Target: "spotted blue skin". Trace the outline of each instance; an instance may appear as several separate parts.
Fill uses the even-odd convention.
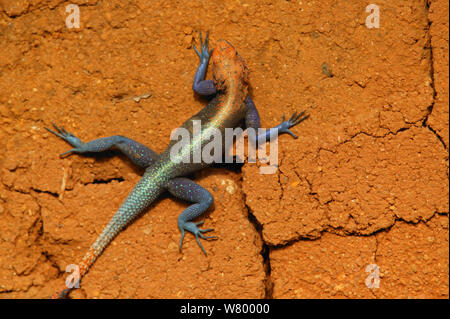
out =
[[[83,154],[101,152],[112,149],[117,149],[127,156],[134,164],[145,169],[144,175],[135,186],[126,199],[99,236],[92,246],[94,253],[94,260],[123,228],[148,208],[150,204],[166,190],[175,197],[193,203],[178,216],[178,227],[181,233],[179,246],[180,252],[186,231],[191,232],[206,256],[206,252],[199,239],[216,239],[216,236],[207,236],[203,234],[214,229],[201,229],[197,227],[205,221],[196,222],[192,221],[203,214],[213,203],[213,197],[209,191],[184,176],[210,165],[206,163],[174,163],[170,158],[171,143],[165,152],[159,154],[144,145],[126,137],[116,135],[109,137],[101,138],[85,143],[71,133],[53,124],[55,130],[45,128],[74,147],[60,156],[76,153]],[[208,47],[208,34],[203,42],[200,34],[201,49],[200,51],[194,46],[200,62],[194,77],[193,90],[203,96],[216,96],[205,108],[191,119],[198,118],[207,121],[220,105],[222,98],[222,93],[218,92],[212,80],[204,80],[211,53]],[[241,121],[245,120],[246,126],[256,129],[260,128],[260,120],[258,112],[251,98],[247,96],[244,101],[245,111],[240,118],[231,119],[226,123],[221,123],[221,132],[226,127],[237,127]],[[288,121],[283,121],[277,126],[263,134],[258,135],[255,142],[265,141],[275,134],[287,133],[297,138],[289,129],[307,118],[303,113],[295,114]],[[191,130],[188,120],[183,126]]]

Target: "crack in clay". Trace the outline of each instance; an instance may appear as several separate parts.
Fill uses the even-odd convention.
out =
[[[263,268],[265,272],[265,277],[264,282],[265,292],[264,299],[273,299],[273,283],[271,280],[271,271],[270,256],[270,252],[271,248],[265,241],[262,233],[263,227],[261,223],[257,219],[252,212],[250,207],[246,204],[246,194],[242,190],[242,199],[247,211],[248,220],[253,226],[260,238],[262,243],[262,247],[260,253],[262,257],[263,263]]]
[[[336,144],[336,148],[344,144],[351,142],[352,140],[360,135],[365,135],[365,136],[377,139],[382,139],[387,137],[390,135],[396,136],[398,133],[406,131],[414,127],[417,127],[418,122],[423,122],[423,119],[420,119],[414,122],[405,123],[409,125],[410,126],[399,128],[398,130],[394,131],[389,130],[386,134],[377,136],[367,132],[363,131],[358,132],[356,133],[348,139],[343,141],[343,142]],[[384,127],[379,127],[382,128]],[[335,153],[337,152],[332,152]]]
[[[424,125],[423,126],[429,129],[437,138],[441,143],[446,151],[448,148],[443,139],[431,126],[431,125],[426,124]]]
[[[41,253],[44,257],[46,262],[49,262],[51,267],[52,267],[56,269],[58,273],[58,277],[62,276],[66,271],[61,269],[58,265],[56,261],[51,258],[52,255],[47,252],[49,251],[43,250],[42,249]]]
[[[42,190],[34,188],[29,188],[33,191],[37,193],[41,193],[48,194],[56,198],[60,197],[59,196],[59,195],[60,194],[56,193],[50,191]]]
[[[368,234],[361,234],[355,231],[351,232],[347,231],[342,227],[334,227],[328,224],[320,233],[319,237],[313,239],[302,236],[297,237],[276,245],[268,245],[263,241],[264,244],[270,249],[276,249],[288,246],[294,243],[304,240],[315,240],[321,238],[324,232],[330,232],[330,230],[339,231],[340,230],[350,236],[373,236],[382,231],[388,231],[399,221],[405,222],[411,224],[417,224],[421,222],[426,223],[435,216],[439,212],[435,212],[429,219],[420,219],[416,221],[407,221],[394,214],[394,220],[392,224],[386,227],[374,231]],[[341,142],[332,147],[334,149],[330,149],[323,147],[319,147],[317,153],[316,157],[320,156],[320,151],[327,151],[333,154],[337,154],[338,152],[337,148],[351,141],[360,135],[365,135],[372,138],[379,139],[384,138],[390,135],[395,136],[400,133],[408,130],[414,127],[419,127],[416,125],[427,120],[425,119],[420,119],[416,121],[409,123],[407,127],[402,127],[395,131],[389,131],[385,134],[380,136],[374,135],[370,133],[362,131],[356,133],[348,139]],[[278,184],[281,191],[280,200],[281,201],[284,194],[284,190],[280,178],[282,173],[280,168],[280,172],[278,175]],[[310,189],[310,195],[312,195],[314,199],[319,200],[316,193],[311,193],[313,186],[312,182],[305,178]],[[253,214],[252,214],[249,206],[245,204],[250,215],[254,218],[256,223],[262,227],[262,226]],[[325,206],[329,206],[330,203],[334,201],[334,198],[324,203]],[[325,214],[328,220],[330,220],[326,210]],[[298,173],[294,171],[296,175],[300,180]],[[441,138],[441,142],[445,145]],[[431,127],[427,126],[430,130]]]
[[[281,177],[282,173],[284,175],[282,171],[281,172],[282,160],[282,156],[279,159],[278,168],[277,181],[279,188],[281,191],[281,193],[278,199],[279,201],[279,209],[281,209],[281,206],[282,200],[284,196],[284,189],[281,182]],[[279,154],[281,155],[283,154]]]
[[[387,137],[391,135],[395,136],[399,133],[406,131],[414,127],[419,127],[417,124],[422,123],[420,124],[423,128],[423,124],[426,119],[427,115],[425,118],[418,120],[414,122],[404,122],[409,126],[405,127],[401,127],[395,131],[392,131],[387,128],[380,125],[380,128],[384,129],[388,129],[388,132],[382,135],[375,135],[371,133],[363,131],[360,131],[352,135],[347,139],[334,145],[329,148],[323,146],[319,146],[316,154],[316,158],[320,156],[320,151],[327,151],[333,154],[337,154],[338,153],[336,149],[341,146],[352,141],[354,139],[360,135],[364,135],[376,139],[382,139]],[[441,141],[442,143],[442,138]],[[445,143],[444,146],[445,148]]]
[[[328,224],[322,231],[319,231],[320,235],[316,238],[312,238],[301,236],[294,238],[279,244],[274,245],[270,245],[266,244],[268,248],[272,250],[285,248],[298,242],[310,240],[321,240],[323,233],[329,233],[344,237],[349,236],[370,237],[375,236],[379,233],[384,232],[388,232],[398,222],[402,222],[411,225],[417,225],[422,222],[425,226],[430,221],[437,215],[448,215],[450,212],[440,212],[436,211],[432,216],[427,219],[422,219],[415,221],[410,221],[397,217],[394,213],[394,221],[391,225],[375,230],[368,234],[359,233],[355,231],[348,231],[342,226],[335,227]],[[256,219],[257,224],[262,226]],[[250,212],[250,208],[246,205],[247,208]],[[253,214],[251,215],[256,218]],[[376,261],[376,254],[375,259]]]
[[[376,235],[374,236],[376,245],[375,244],[374,259],[375,264],[377,260],[377,255],[379,243],[378,238]]]
[[[116,178],[102,179],[95,179],[91,182],[84,183],[83,185],[96,184],[108,184],[114,181],[118,181],[120,183],[124,181],[124,178],[120,177],[114,177]]]
[[[430,31],[432,22],[430,21],[429,16],[430,2],[429,0],[426,2],[427,18],[427,23],[428,27],[426,31],[426,34],[429,45],[430,55],[429,61],[430,63],[429,67],[430,69],[430,75],[431,81],[430,85],[432,89],[433,93],[433,97],[431,105],[428,108],[428,113],[425,117],[422,123],[422,126],[427,128],[436,136],[443,146],[445,150],[448,150],[448,146],[445,143],[443,139],[432,126],[427,123],[430,115],[431,115],[435,105],[437,94],[435,83],[434,57],[433,51],[433,47],[431,44],[431,35]]]

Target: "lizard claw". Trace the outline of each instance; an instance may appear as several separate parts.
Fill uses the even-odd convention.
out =
[[[298,124],[303,121],[309,117],[309,115],[304,115],[306,111],[303,111],[298,114],[296,112],[292,115],[290,119],[286,121],[285,119],[285,115],[283,114],[282,122],[279,126],[279,130],[280,134],[284,133],[288,133],[296,139],[298,138],[291,130],[290,132],[290,128]]]
[[[193,47],[199,58],[201,62],[204,61],[208,62],[212,51],[213,50],[209,51],[209,30],[206,35],[205,40],[203,41],[201,32],[199,32],[200,42],[200,46],[201,52],[197,49],[195,45]]]
[[[70,153],[77,152],[82,152],[83,150],[84,143],[78,138],[71,133],[66,131],[63,127],[58,127],[56,124],[52,123],[52,124],[56,131],[53,130],[49,128],[45,127],[46,130],[54,134],[70,144],[70,145],[74,146],[74,148],[59,155],[62,157]]]
[[[214,230],[210,228],[208,229],[200,229],[196,226],[202,225],[205,221],[201,221],[197,223],[189,222],[182,223],[179,227],[181,232],[181,237],[179,245],[179,249],[181,253],[182,247],[182,245],[185,233],[185,229],[193,233],[199,246],[205,255],[206,256],[208,255],[207,254],[205,250],[201,244],[199,237],[203,239],[217,239],[217,237],[215,236],[206,236],[202,234],[204,233],[212,231]]]

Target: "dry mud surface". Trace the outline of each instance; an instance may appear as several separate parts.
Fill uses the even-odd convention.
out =
[[[43,129],[55,121],[85,141],[104,136],[125,135],[161,152],[168,143],[171,130],[202,108],[205,102],[191,91],[192,80],[198,61],[192,47],[198,37],[197,31],[209,31],[212,47],[220,37],[229,40],[246,60],[251,72],[251,93],[265,127],[277,126],[283,115],[305,108],[311,117],[293,129],[299,139],[284,135],[279,138],[279,170],[273,175],[260,175],[257,163],[247,163],[240,169],[214,167],[195,174],[195,180],[214,194],[215,204],[206,214],[205,226],[214,228],[218,241],[203,242],[209,256],[204,257],[190,233],[186,237],[182,254],[178,250],[179,232],[175,218],[188,204],[165,195],[114,240],[70,297],[77,298],[449,298],[448,165],[448,118],[449,114],[448,71],[448,1],[376,1],[380,9],[380,28],[366,28],[366,1],[255,1],[122,1],[0,0],[0,298],[46,298],[64,283],[66,265],[78,262],[143,173],[117,152],[91,157],[75,155],[62,159],[58,155],[70,147]],[[81,23],[79,30],[66,28],[66,6],[71,3],[79,4]],[[366,266],[374,264],[379,268],[379,288],[368,288]],[[132,97],[149,93],[150,97],[135,102]]]

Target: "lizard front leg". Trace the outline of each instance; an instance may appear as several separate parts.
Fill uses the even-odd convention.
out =
[[[265,133],[260,134],[256,137],[249,135],[249,139],[255,144],[267,141],[269,141],[271,137],[282,134],[287,133],[295,138],[299,138],[289,129],[292,127],[307,119],[310,115],[304,115],[306,111],[303,111],[298,114],[296,112],[292,115],[290,119],[286,121],[284,115],[281,123],[273,128],[267,129]],[[260,122],[260,118],[257,110],[253,102],[250,97],[246,98],[247,111],[245,119],[247,129],[248,128],[252,128],[256,130],[261,127]]]
[[[213,198],[210,192],[201,186],[186,178],[174,178],[167,183],[166,187],[169,192],[177,198],[195,203],[184,210],[178,217],[178,224],[181,234],[181,238],[179,246],[180,252],[181,250],[183,241],[186,230],[194,234],[195,237],[198,244],[206,256],[206,252],[200,242],[199,237],[205,239],[215,239],[218,237],[212,236],[206,236],[202,234],[214,230],[212,229],[200,229],[196,226],[202,225],[204,221],[196,223],[192,222],[192,220],[204,213],[213,203]]]
[[[209,31],[205,37],[205,41],[203,43],[202,37],[200,32],[200,52],[194,45],[193,47],[199,58],[200,62],[194,77],[193,86],[193,90],[198,94],[206,96],[215,94],[217,92],[212,80],[205,80],[205,77],[210,57],[212,51],[213,50],[209,51]]]
[[[66,131],[63,127],[59,127],[54,124],[53,125],[56,131],[54,131],[46,127],[47,130],[59,137],[74,147],[74,148],[59,155],[64,156],[70,153],[84,153],[101,152],[112,149],[117,149],[127,156],[134,164],[145,169],[149,166],[158,158],[158,154],[144,145],[125,137],[118,135],[109,137],[101,138],[85,143],[71,133]]]

